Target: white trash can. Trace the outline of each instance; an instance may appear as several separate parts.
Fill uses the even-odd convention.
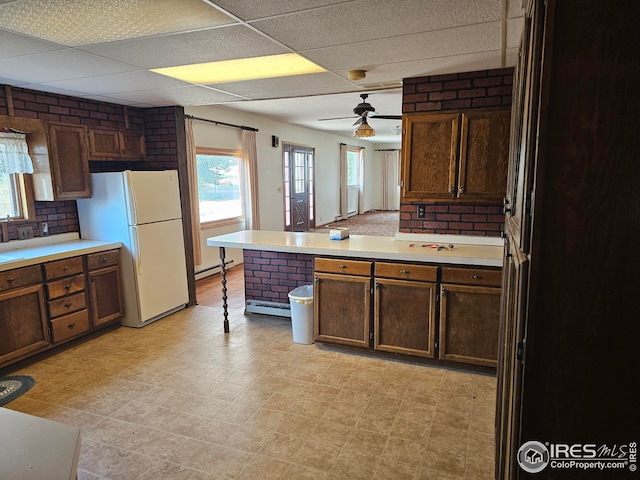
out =
[[[290,302],[293,339],[294,343],[307,344],[314,344],[313,299],[313,285],[304,285],[296,288],[288,294]]]

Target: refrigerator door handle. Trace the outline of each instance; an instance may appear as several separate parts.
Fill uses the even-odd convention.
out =
[[[135,196],[135,191],[132,186],[132,178],[131,171],[128,170],[124,171],[126,182],[127,191],[129,199],[129,209],[131,217],[131,225],[138,225],[137,216],[137,204]]]
[[[138,227],[134,225],[132,229],[134,240],[134,257],[136,265],[136,271],[138,275],[141,275],[141,268],[142,262],[139,236]]]

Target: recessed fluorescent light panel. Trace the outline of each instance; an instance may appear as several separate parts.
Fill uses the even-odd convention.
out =
[[[225,83],[249,80],[299,75],[324,72],[323,68],[296,54],[286,54],[212,62],[154,69],[150,71],[157,73],[195,84],[203,85]]]

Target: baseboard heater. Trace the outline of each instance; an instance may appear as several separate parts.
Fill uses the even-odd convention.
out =
[[[271,315],[285,317],[291,317],[291,312],[289,304],[274,302],[247,300],[245,303],[245,313],[253,313]]]

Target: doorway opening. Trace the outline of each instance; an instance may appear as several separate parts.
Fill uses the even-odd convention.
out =
[[[314,158],[315,148],[283,143],[283,179],[284,189],[285,231],[303,232],[315,229],[315,193],[314,170]]]

